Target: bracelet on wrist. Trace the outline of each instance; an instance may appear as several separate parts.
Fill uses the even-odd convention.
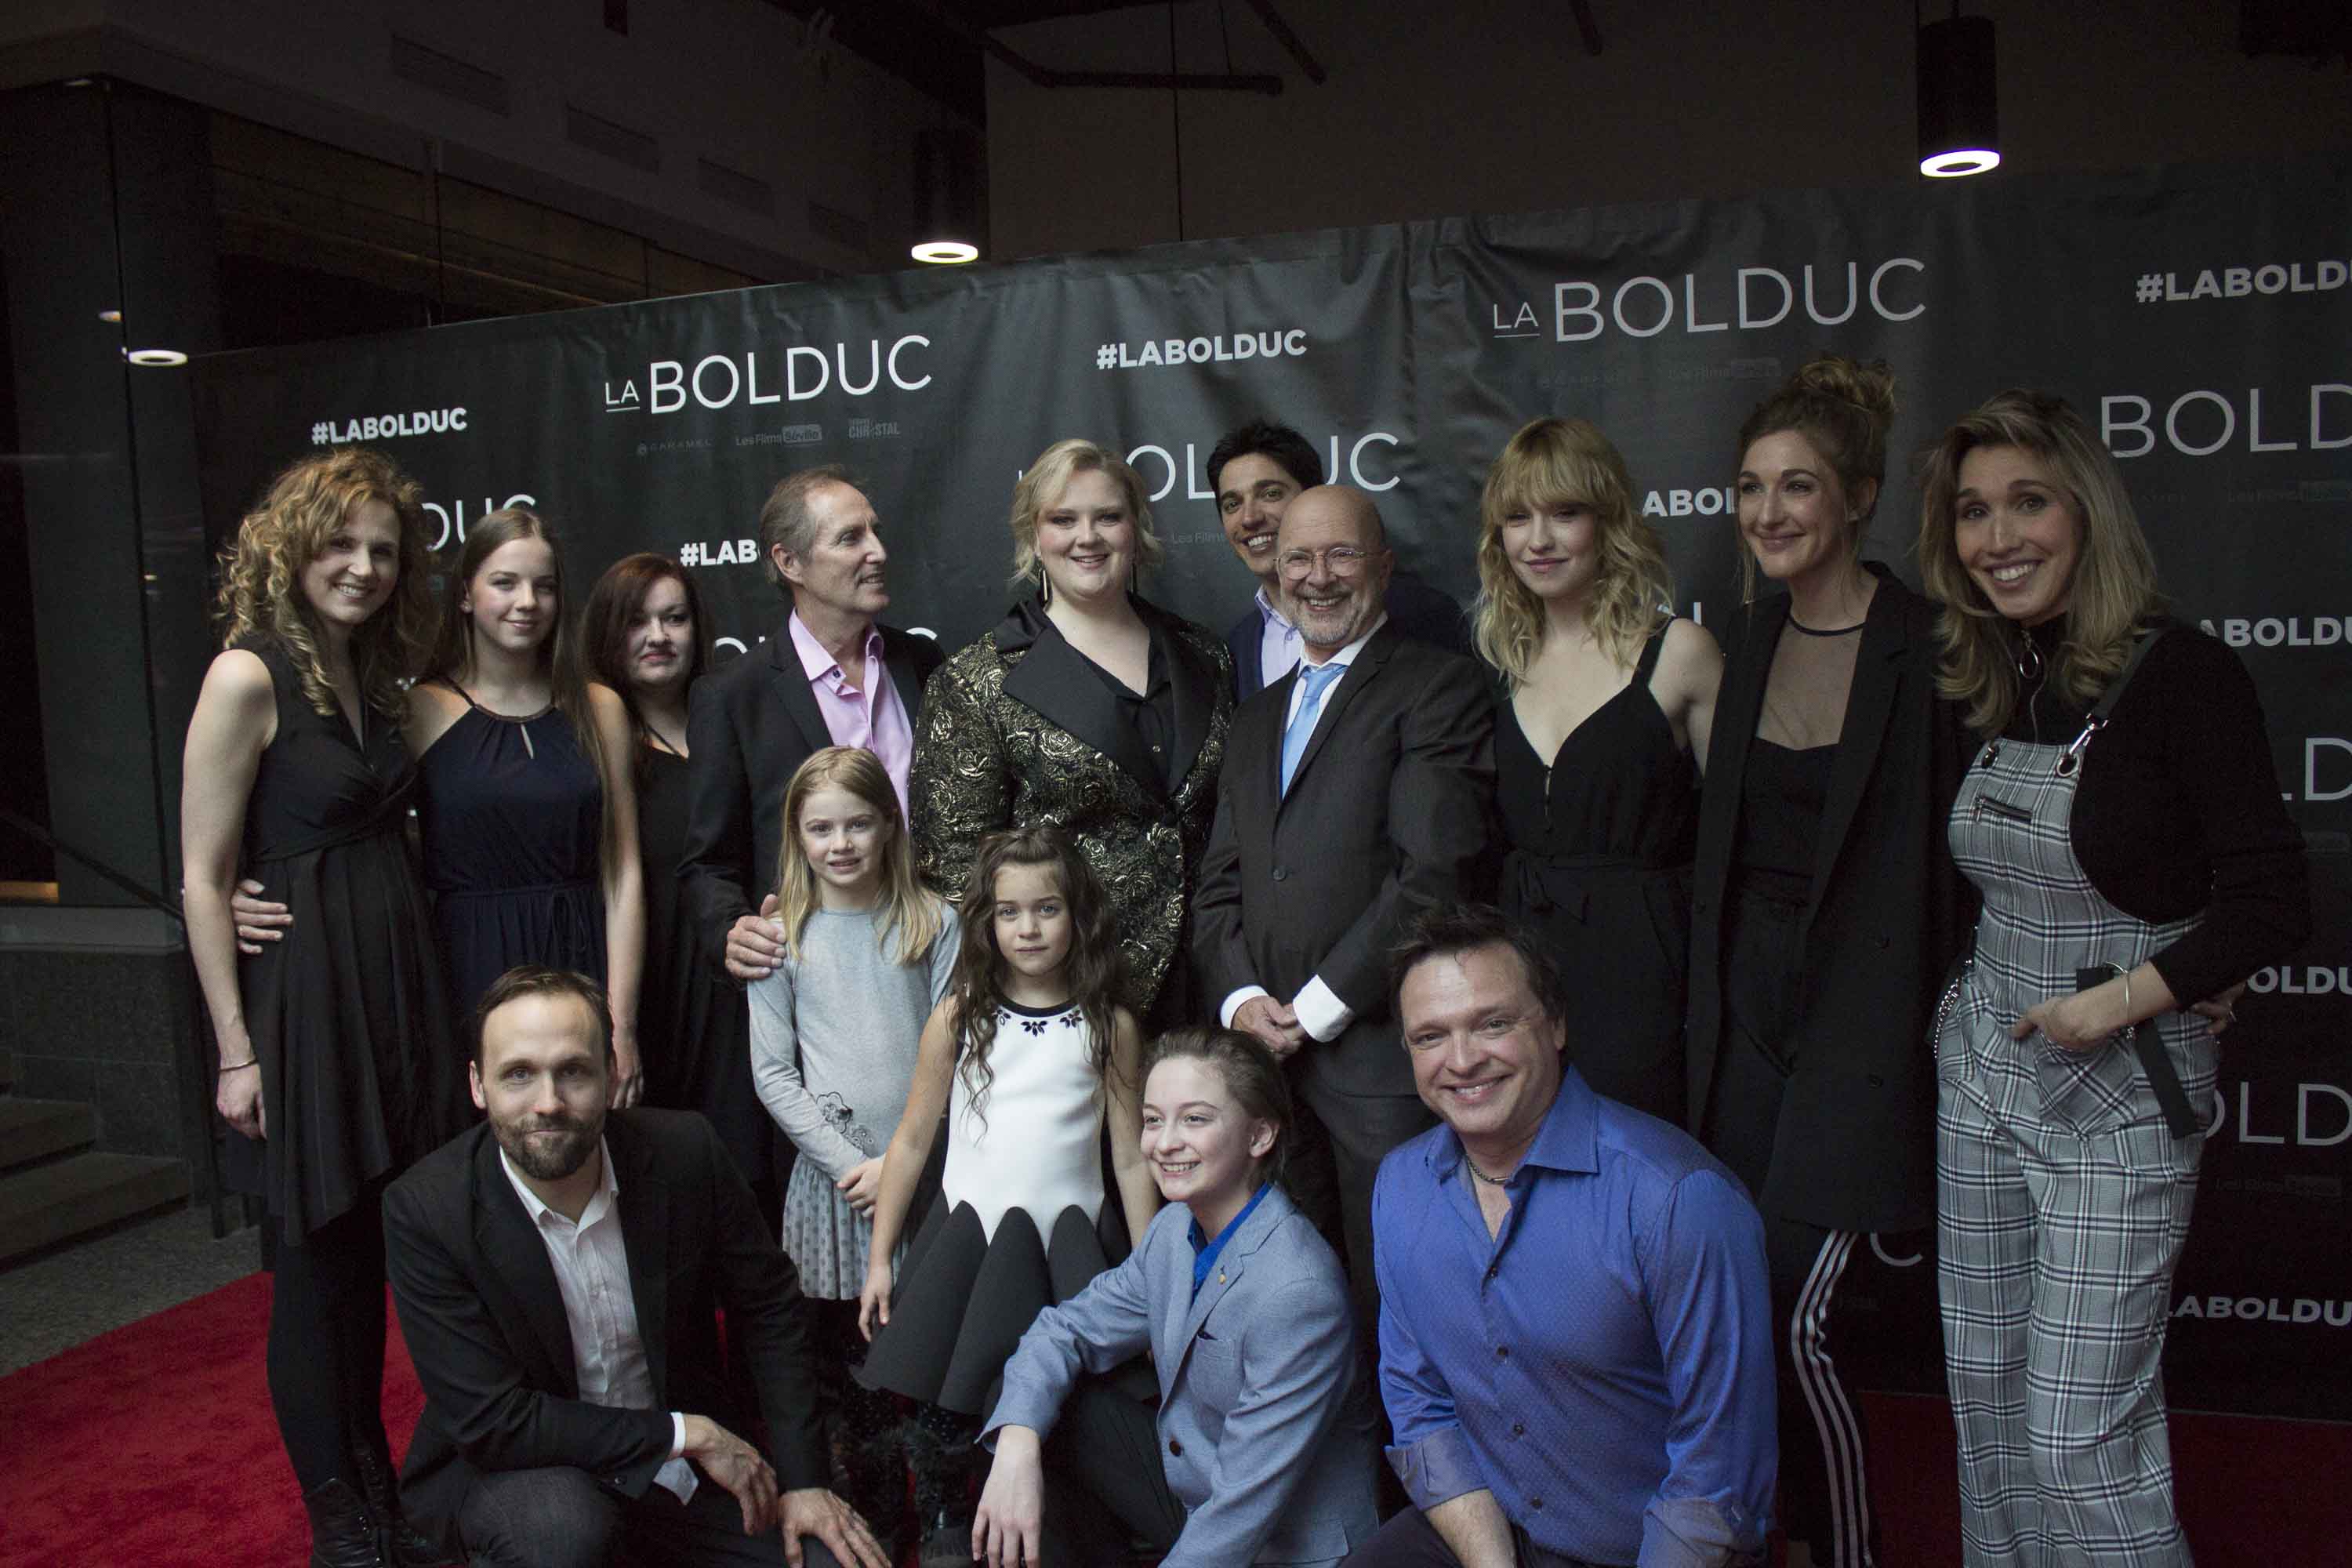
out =
[[[258,1067],[257,1056],[238,1063],[225,1065],[218,1069],[216,1076],[224,1076],[228,1073],[242,1070],[247,1068]]]

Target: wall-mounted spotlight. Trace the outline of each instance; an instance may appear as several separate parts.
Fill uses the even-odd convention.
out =
[[[958,127],[923,129],[917,136],[914,187],[916,232],[910,254],[917,261],[942,265],[967,263],[978,259],[985,238],[982,194],[983,155],[979,137]]]
[[[1917,37],[1917,97],[1919,169],[1923,175],[1937,178],[1958,177],[1987,172],[2000,165],[1995,73],[1994,24],[1990,17],[1959,17],[1955,5],[1953,16],[1921,26]]]

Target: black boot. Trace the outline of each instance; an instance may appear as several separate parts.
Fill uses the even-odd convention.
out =
[[[311,1530],[310,1568],[388,1568],[376,1522],[361,1495],[346,1481],[335,1478],[304,1494],[303,1500]]]
[[[393,1568],[462,1568],[462,1564],[407,1521],[400,1506],[396,1484],[387,1465],[366,1442],[354,1443],[350,1451],[370,1511],[382,1529],[385,1558]]]

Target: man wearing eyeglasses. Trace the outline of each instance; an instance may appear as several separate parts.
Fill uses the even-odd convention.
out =
[[[1353,487],[1323,486],[1288,500],[1274,551],[1283,609],[1300,633],[1301,664],[1241,705],[1229,733],[1217,813],[1194,897],[1194,961],[1224,1024],[1254,1034],[1287,1062],[1301,1112],[1289,1177],[1295,1197],[1345,1257],[1364,1332],[1375,1322],[1370,1209],[1372,1181],[1387,1151],[1430,1125],[1398,1041],[1385,979],[1385,952],[1420,910],[1485,896],[1491,873],[1492,707],[1481,672],[1468,658],[1402,635],[1382,605],[1393,562],[1372,500]]]

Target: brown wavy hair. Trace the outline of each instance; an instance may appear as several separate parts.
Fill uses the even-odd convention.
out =
[[[429,585],[432,564],[419,485],[380,451],[356,446],[301,458],[276,475],[223,555],[215,606],[225,647],[256,637],[272,638],[286,649],[299,672],[304,698],[321,716],[336,717],[341,710],[319,648],[319,626],[300,585],[300,577],[360,503],[380,500],[393,510],[399,521],[399,576],[387,603],[352,634],[351,649],[363,702],[377,712],[397,719],[403,711],[404,686],[424,663],[435,615]]]
[[[900,965],[917,963],[929,949],[947,921],[946,906],[921,885],[915,872],[913,847],[894,784],[879,758],[863,747],[829,746],[808,756],[790,780],[782,807],[782,838],[773,885],[780,902],[774,917],[782,927],[788,953],[798,963],[806,922],[822,903],[815,875],[799,839],[801,816],[810,796],[821,789],[838,788],[864,802],[888,828],[889,836],[880,851],[881,887],[875,933],[877,947]]]
[[[1859,561],[1872,518],[1883,495],[1887,440],[1897,409],[1895,376],[1885,361],[1864,363],[1826,352],[1803,364],[1753,410],[1741,426],[1734,465],[1737,473],[1751,446],[1766,437],[1790,430],[1804,437],[1833,468],[1851,504],[1867,483],[1871,493],[1867,503],[1860,506],[1844,543],[1850,559]],[[1754,602],[1757,573],[1753,553],[1740,542],[1743,601]]]
[[[590,677],[615,690],[627,710],[635,733],[642,743],[646,730],[629,676],[627,647],[632,623],[642,612],[652,589],[665,579],[679,583],[695,629],[684,689],[690,693],[693,682],[707,672],[713,656],[712,637],[698,588],[689,574],[675,560],[650,552],[626,555],[606,569],[590,592],[581,619],[581,644]],[[649,760],[641,743],[634,764],[636,776],[643,778]]]
[[[467,533],[457,561],[446,575],[441,615],[425,677],[457,688],[463,696],[474,671],[472,615],[464,607],[472,582],[489,555],[506,544],[523,539],[538,539],[548,544],[554,563],[557,605],[553,626],[537,651],[540,668],[548,678],[553,704],[571,722],[578,749],[594,769],[601,784],[606,775],[604,750],[588,694],[589,681],[580,650],[571,597],[564,582],[562,547],[551,527],[541,513],[523,506],[511,506],[486,512]],[[607,860],[614,855],[614,816],[608,797],[602,807],[601,852]]]
[[[2065,631],[2049,675],[2053,689],[2075,705],[2091,703],[2122,668],[2139,627],[2162,607],[2152,555],[2115,460],[2080,416],[2060,397],[2034,391],[2013,389],[1997,394],[1952,426],[1927,454],[1922,468],[1922,514],[1917,548],[1925,588],[1940,604],[1938,688],[1945,696],[1969,704],[1969,725],[1988,736],[2007,727],[2021,693],[2014,629],[1987,600],[1959,561],[1956,542],[1955,501],[1960,465],[1970,450],[2011,446],[2048,464],[2078,523],[2080,547],[2069,592]]]
[[[1064,973],[1088,1031],[1088,1061],[1099,1076],[1109,1074],[1124,971],[1116,922],[1100,883],[1069,837],[1055,828],[1037,827],[994,832],[982,838],[959,911],[960,944],[948,991],[956,1006],[959,1034],[958,1067],[976,1113],[981,1111],[994,1075],[989,1062],[1005,998],[1003,976],[1005,965],[994,936],[995,877],[1013,867],[1050,867],[1067,905],[1073,937]]]
[[[1544,605],[1513,570],[1502,535],[1506,518],[1515,510],[1580,501],[1594,510],[1599,563],[1589,620],[1600,647],[1620,667],[1633,667],[1674,591],[1661,535],[1636,510],[1631,477],[1621,453],[1597,426],[1581,418],[1547,417],[1532,421],[1517,431],[1490,467],[1482,494],[1477,562],[1481,585],[1473,614],[1478,652],[1516,687],[1524,683],[1541,647],[1545,626]]]

